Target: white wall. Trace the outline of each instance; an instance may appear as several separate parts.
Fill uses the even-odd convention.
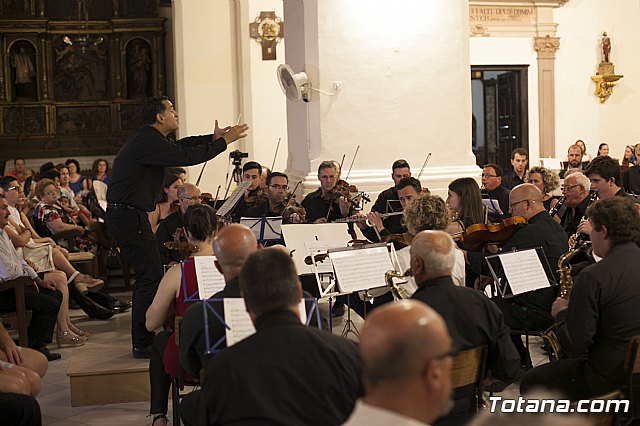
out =
[[[588,152],[595,157],[598,144],[603,141],[609,143],[611,156],[621,159],[625,145],[640,143],[640,128],[637,123],[640,106],[640,38],[640,2],[636,0],[617,0],[606,5],[600,0],[573,0],[555,11],[555,19],[558,24],[558,33],[561,45],[557,53],[556,82],[556,155],[564,157],[568,146],[578,139],[583,139],[586,143]],[[589,77],[596,74],[598,64],[601,60],[600,33],[606,29],[612,41],[611,61],[615,64],[615,73],[624,75],[615,88],[611,97],[602,105],[594,94],[595,85]]]

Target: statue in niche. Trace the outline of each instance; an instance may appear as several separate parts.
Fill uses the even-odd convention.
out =
[[[135,99],[142,98],[146,98],[148,95],[147,85],[148,87],[149,76],[151,65],[151,60],[149,52],[149,49],[144,42],[136,41],[131,43],[129,54],[128,80],[129,82],[129,98]]]
[[[91,43],[74,42],[67,36],[59,40],[56,49],[56,71],[54,77],[55,97],[60,100],[97,100],[104,99],[107,91],[106,50],[101,50],[100,45],[103,41]]]
[[[610,63],[611,42],[609,37],[608,36],[606,31],[602,33],[602,44],[603,62],[606,63]]]
[[[15,75],[14,84],[15,94],[16,100],[35,100],[36,90],[36,86],[35,81],[36,73],[33,61],[33,52],[30,52],[29,46],[25,43],[19,43],[17,48],[11,56],[11,66],[14,70]]]

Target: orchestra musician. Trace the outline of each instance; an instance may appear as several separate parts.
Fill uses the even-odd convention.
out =
[[[468,177],[454,179],[448,186],[448,196],[446,201],[453,214],[452,225],[446,230],[450,233],[462,231],[473,224],[486,223],[486,210],[482,203],[482,195],[476,181],[472,178]]]
[[[318,168],[318,179],[320,182],[320,186],[317,190],[306,195],[301,204],[306,211],[307,215],[307,222],[312,223],[325,223],[334,221],[336,219],[350,216],[351,207],[346,197],[342,194],[334,191],[339,178],[340,172],[338,163],[334,161],[322,161]]]
[[[261,187],[261,179],[262,167],[258,162],[250,161],[243,165],[242,170],[242,182],[252,181],[252,182],[232,211],[233,216],[237,219],[244,217],[247,210],[252,207],[266,202],[263,189]]]
[[[499,166],[495,164],[488,164],[483,167],[482,176],[482,188],[481,192],[484,198],[491,200],[497,201],[500,208],[503,214],[499,215],[496,213],[489,213],[492,222],[507,216],[509,205],[509,189],[503,186],[502,183],[503,169]]]
[[[581,220],[585,215],[590,199],[590,181],[582,172],[574,172],[567,174],[561,187],[563,196],[565,197],[565,201],[563,205],[558,211],[557,216],[560,220],[560,223],[569,237],[576,233]]]
[[[505,243],[502,248],[504,253],[514,249],[521,250],[531,248],[542,247],[552,270],[546,273],[552,273],[554,280],[558,282],[558,272],[554,266],[558,264],[559,257],[568,251],[567,236],[562,228],[548,213],[544,207],[542,194],[533,184],[525,183],[515,187],[509,194],[509,211],[515,216],[521,216],[527,219],[528,223],[517,230]],[[526,293],[506,299],[494,297],[494,301],[503,312],[506,324],[513,330],[545,331],[553,322],[551,315],[551,306],[556,296],[557,286],[550,286],[539,290]],[[465,252],[469,265],[474,272],[486,275],[491,275],[482,252]],[[520,355],[522,368],[531,368],[531,360],[527,349],[524,345],[520,336],[513,334],[512,339]],[[543,265],[547,262],[541,258]]]
[[[183,228],[184,224],[184,216],[189,206],[202,203],[201,191],[196,185],[189,183],[184,183],[177,191],[179,208],[161,222],[156,233],[156,237],[161,260],[163,265],[171,265],[178,263],[190,254],[183,250],[179,250],[179,246],[172,249],[167,248],[165,243],[172,242],[176,242],[175,233]]]
[[[398,194],[398,185],[401,180],[411,176],[411,172],[409,164],[403,159],[399,159],[393,163],[391,176],[394,182],[393,186],[381,192],[372,207],[371,212],[380,214],[397,212],[401,212],[403,208],[399,201]],[[381,237],[387,233],[394,234],[401,234],[406,232],[406,228],[402,225],[402,215],[389,216],[381,220],[383,224],[381,227],[377,224],[376,229]],[[363,227],[359,226],[364,236],[371,241],[375,242],[379,241],[378,235],[371,226]],[[371,215],[368,219],[373,223],[372,219],[376,219],[380,215]]]
[[[303,223],[303,218],[300,214],[300,210],[291,210],[295,205],[287,206],[289,200],[288,193],[289,188],[288,183],[288,176],[280,172],[271,172],[267,178],[266,183],[266,190],[267,202],[257,205],[246,210],[243,217],[270,217],[283,216],[283,223],[287,224],[292,223]]]
[[[535,387],[544,386],[561,393],[572,400],[592,398],[621,388],[627,383],[623,367],[630,338],[640,334],[640,288],[637,284],[637,278],[640,274],[640,249],[637,244],[640,234],[640,217],[634,203],[625,197],[609,197],[592,204],[587,210],[593,253],[603,259],[581,271],[572,287],[569,300],[557,299],[552,310],[556,323],[565,323],[557,327],[556,334],[568,358],[556,361],[534,368],[523,377],[520,390],[523,395]]]

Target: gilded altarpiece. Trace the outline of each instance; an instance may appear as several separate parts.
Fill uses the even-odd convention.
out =
[[[159,0],[0,0],[0,44],[3,53],[0,60],[0,168],[4,160],[21,156],[29,158],[115,154],[131,131],[140,125],[138,108],[145,97],[165,93],[164,19],[158,16]]]

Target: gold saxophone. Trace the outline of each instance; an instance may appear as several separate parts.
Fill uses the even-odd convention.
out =
[[[410,298],[405,289],[401,287],[398,283],[394,282],[394,278],[403,278],[411,276],[411,269],[409,269],[403,273],[394,270],[390,270],[385,273],[385,280],[387,285],[393,296],[395,301],[397,301]]]
[[[573,284],[573,282],[571,274],[572,266],[569,261],[580,252],[587,248],[590,244],[590,242],[584,242],[577,247],[560,256],[558,263],[558,269],[560,280],[558,297],[568,300]],[[542,335],[542,337],[545,343],[550,349],[552,353],[550,356],[550,360],[566,358],[566,355],[557,336],[556,331],[560,324],[558,323],[548,328]]]

